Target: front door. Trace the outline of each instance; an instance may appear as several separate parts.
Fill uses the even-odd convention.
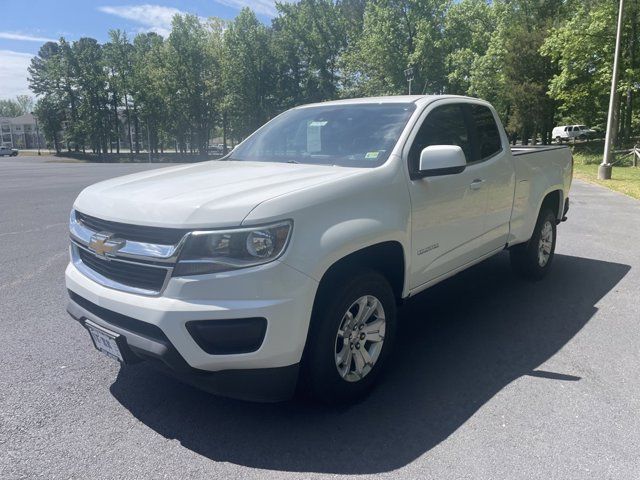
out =
[[[454,101],[440,101],[426,112],[419,127],[410,142],[406,157],[410,171],[417,171],[421,151],[429,145],[457,145],[461,147],[469,163],[463,173],[410,180],[409,187],[412,207],[412,239],[410,288],[417,288],[480,257],[486,249],[484,234],[485,213],[488,198],[486,186],[487,178],[485,162],[475,161],[476,156],[472,142],[471,117],[466,105]]]

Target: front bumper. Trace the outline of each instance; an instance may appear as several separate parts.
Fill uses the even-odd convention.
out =
[[[150,360],[173,375],[214,393],[238,398],[268,401],[280,400],[292,394],[306,339],[317,282],[285,264],[277,261],[263,266],[221,274],[172,278],[161,297],[148,297],[111,289],[94,282],[85,276],[71,263],[66,269],[66,284],[71,296],[68,312],[83,325],[87,319],[125,337],[127,346],[134,360]],[[266,319],[266,330],[263,341],[257,350],[245,353],[217,354],[207,353],[188,331],[189,321],[229,322],[253,317]]]
[[[67,306],[68,313],[86,328],[86,322],[90,321],[124,337],[124,342],[120,342],[120,348],[127,362],[132,363],[147,360],[161,370],[179,379],[209,392],[243,400],[273,402],[285,400],[293,395],[297,381],[299,365],[295,364],[285,367],[239,370],[228,370],[211,372],[190,367],[159,329],[145,328],[144,323],[109,311],[83,299],[75,294],[72,294]],[[129,324],[128,328],[114,323],[126,323],[127,319]],[[114,321],[114,314],[118,319]]]

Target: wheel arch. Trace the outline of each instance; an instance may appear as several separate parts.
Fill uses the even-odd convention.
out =
[[[561,219],[563,215],[564,201],[564,197],[562,189],[557,188],[550,191],[546,193],[541,202],[538,209],[538,217],[543,208],[547,207],[551,209],[554,213],[557,220]]]
[[[369,269],[376,271],[385,277],[388,281],[398,302],[402,299],[405,279],[405,256],[403,247],[399,241],[384,241],[363,248],[350,253],[337,260],[325,271],[320,280],[314,302],[314,310],[317,303],[330,288],[351,272]]]

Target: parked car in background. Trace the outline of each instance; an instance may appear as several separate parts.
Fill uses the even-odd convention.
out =
[[[0,148],[0,156],[17,156],[18,154],[18,150],[5,145],[1,145]]]
[[[209,153],[216,154],[223,154],[224,152],[224,144],[220,143],[221,144],[216,144],[209,146],[208,151]],[[229,148],[228,151],[230,150]]]
[[[552,136],[559,144],[563,141],[575,140],[576,139],[585,140],[592,136],[596,132],[585,125],[565,125],[563,126],[559,126],[554,128],[552,132]]]
[[[88,186],[76,199],[70,216],[71,260],[66,271],[66,285],[70,295],[68,312],[88,330],[96,348],[125,364],[146,360],[182,379],[213,392],[243,399],[272,401],[290,398],[298,382],[316,397],[328,402],[352,401],[368,391],[378,379],[395,337],[397,307],[403,300],[507,248],[516,273],[533,280],[542,280],[553,262],[557,226],[567,214],[573,163],[568,147],[511,147],[494,107],[478,99],[456,96],[398,96],[335,101],[298,107],[277,116],[235,148],[225,159],[144,172]]]

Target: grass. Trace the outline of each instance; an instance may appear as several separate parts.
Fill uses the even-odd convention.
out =
[[[588,152],[574,152],[574,177],[604,186],[612,190],[620,192],[637,199],[640,199],[640,168],[635,168],[630,165],[631,159],[627,157],[618,158],[613,167],[611,180],[597,180],[598,166],[602,160],[602,154]]]

